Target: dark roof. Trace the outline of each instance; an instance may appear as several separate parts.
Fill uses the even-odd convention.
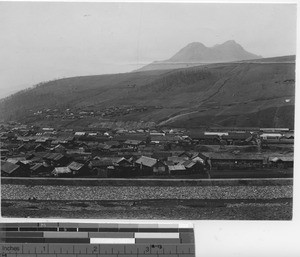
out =
[[[38,170],[40,168],[45,168],[45,167],[42,163],[38,163],[36,164],[32,167],[30,169],[34,171]]]
[[[192,152],[184,152],[177,156],[181,157],[185,155],[186,156],[190,158],[194,158],[198,156],[199,154],[199,152],[194,152],[190,151]]]
[[[252,136],[251,133],[247,132],[244,133],[230,132],[229,131],[228,135],[224,135],[223,134],[222,139],[232,139],[241,140],[245,140],[251,137]]]
[[[155,151],[154,153],[153,151],[152,157],[158,159],[165,159],[173,155],[172,154],[172,153],[168,151]]]
[[[33,149],[37,150],[35,149],[42,149],[46,150],[46,149],[43,145],[39,144]]]
[[[269,138],[261,140],[265,143],[274,144],[294,144],[294,140],[293,138],[289,138],[289,139],[284,138],[276,139]]]
[[[40,157],[36,156],[30,159],[32,162],[43,162],[43,159]]]
[[[135,157],[140,157],[142,154],[139,152],[132,152],[126,151],[128,152],[122,152],[117,154],[120,156],[124,156],[125,158],[129,158],[134,156]]]
[[[177,141],[181,139],[179,136],[173,135],[164,135],[166,136],[160,135],[151,135],[150,138],[151,136],[151,141],[166,142],[172,142]]]
[[[174,165],[175,164],[171,161],[164,161],[164,164],[168,166]]]
[[[42,158],[47,154],[49,153],[45,151],[43,152],[32,152],[32,154],[33,156]]]
[[[74,140],[76,138],[73,136],[60,136],[56,138],[56,141],[64,143],[69,142]]]
[[[27,151],[28,151],[35,148],[35,144],[27,143],[29,144],[22,144],[22,145],[18,147],[18,151],[19,150],[23,148]]]
[[[19,165],[12,163],[4,161],[1,161],[1,171],[6,172],[4,173],[10,174],[12,173],[20,167]]]
[[[48,153],[44,155],[43,158],[45,159],[57,161],[61,160],[64,156],[63,154],[59,153]]]
[[[210,127],[209,129],[213,131],[258,131],[261,129],[258,127]]]
[[[193,139],[219,139],[219,136],[217,135],[213,135],[209,134],[207,135],[203,133],[205,132],[189,132],[188,135]]]
[[[192,160],[188,160],[182,164],[185,168],[191,168],[198,162],[196,162]]]

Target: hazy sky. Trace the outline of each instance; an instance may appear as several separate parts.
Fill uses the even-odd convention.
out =
[[[210,4],[196,3],[192,4],[182,3],[76,3],[0,2],[0,88],[0,98],[12,91],[31,86],[42,81],[65,77],[84,75],[127,72],[138,68],[155,60],[161,60],[168,59],[184,46],[192,42],[201,42],[208,47],[233,39],[244,47],[247,51],[266,57],[296,54],[296,4]]]

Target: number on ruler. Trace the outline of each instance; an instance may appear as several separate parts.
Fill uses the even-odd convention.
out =
[[[94,253],[98,253],[98,247],[96,246],[94,246],[92,252]]]
[[[150,247],[148,245],[145,249],[145,253],[150,253]]]

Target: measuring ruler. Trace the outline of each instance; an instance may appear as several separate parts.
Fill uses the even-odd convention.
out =
[[[192,226],[188,224],[126,224],[90,223],[0,223],[0,253],[2,257],[147,257],[195,257],[194,231]]]

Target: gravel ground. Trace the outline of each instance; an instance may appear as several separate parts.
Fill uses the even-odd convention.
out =
[[[220,186],[192,187],[156,187],[136,186],[118,187],[108,186],[102,187],[90,186],[32,186],[5,184],[1,186],[1,198],[9,200],[27,200],[30,198],[34,197],[39,200],[122,200],[155,199],[265,199],[288,198],[292,198],[292,186],[226,186],[218,187]]]
[[[198,220],[202,219],[221,220],[292,220],[292,199],[293,193],[292,186],[287,185],[281,186],[198,186],[163,187],[155,186],[61,186],[40,185],[35,186],[8,184],[1,185],[2,200],[1,205],[2,217],[25,217],[64,218],[72,218],[133,219],[175,219]],[[34,201],[29,199],[35,197]]]

